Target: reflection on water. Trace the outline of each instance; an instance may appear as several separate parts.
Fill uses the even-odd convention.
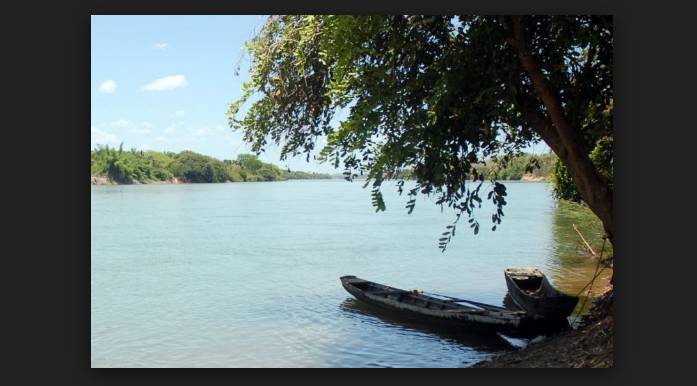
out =
[[[567,294],[580,295],[580,300],[575,313],[585,313],[590,307],[592,302],[586,301],[584,306],[584,296],[597,296],[609,283],[613,269],[599,262],[599,258],[593,257],[582,242],[578,234],[573,230],[574,223],[598,256],[602,252],[602,257],[613,256],[613,251],[610,242],[604,242],[603,238],[604,234],[602,224],[598,218],[586,207],[572,202],[557,202],[553,215],[552,231],[554,240],[552,244],[553,252],[548,259],[545,273],[556,287]],[[599,273],[588,293],[587,286],[596,273],[597,269]]]
[[[503,271],[508,266],[539,266],[556,286],[567,293],[576,293],[591,279],[596,263],[584,250],[570,224],[576,224],[599,252],[601,244],[599,224],[587,210],[556,204],[546,183],[506,183],[510,197],[505,219],[496,232],[459,232],[445,254],[437,248],[437,237],[454,218],[424,197],[418,198],[417,209],[410,216],[404,212],[405,199],[387,187],[383,193],[388,209],[376,214],[370,203],[370,191],[339,179],[266,183],[112,186],[91,187],[91,365],[97,367],[465,367],[510,348],[503,339],[442,331],[372,312],[358,304],[342,287],[338,277],[350,274],[401,288],[416,288],[500,306],[507,291]],[[608,280],[609,272],[603,272],[595,289]],[[492,213],[483,207],[481,214]]]
[[[515,347],[497,334],[487,334],[473,333],[461,330],[449,328],[436,327],[432,324],[422,322],[417,319],[405,317],[376,306],[371,305],[357,300],[353,298],[348,298],[341,303],[340,308],[346,313],[346,317],[356,317],[361,318],[362,322],[375,325],[387,325],[407,331],[416,331],[436,335],[450,342],[482,350],[491,351],[496,351],[512,349]]]

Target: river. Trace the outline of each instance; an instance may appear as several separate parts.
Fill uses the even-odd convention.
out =
[[[370,189],[362,189],[362,183],[339,180],[312,180],[257,183],[92,186],[91,196],[91,367],[466,367],[520,343],[514,340],[474,335],[448,335],[389,318],[357,303],[341,286],[338,277],[349,274],[405,289],[415,288],[500,305],[506,292],[503,269],[508,266],[539,266],[558,288],[577,294],[593,275],[596,263],[583,248],[571,224],[577,224],[599,253],[602,246],[599,223],[587,210],[573,205],[556,203],[546,183],[509,182],[505,216],[495,232],[490,231],[491,208],[485,206],[478,215],[483,227],[477,236],[462,223],[445,254],[437,248],[438,239],[455,215],[433,204],[434,198],[419,197],[412,215],[404,208],[407,198],[399,196],[389,183],[383,190],[388,210],[376,214],[370,203]],[[598,286],[607,281],[609,272],[602,273]]]

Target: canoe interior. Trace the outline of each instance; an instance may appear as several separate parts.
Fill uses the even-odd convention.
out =
[[[511,297],[520,308],[531,314],[551,318],[567,318],[573,311],[578,301],[577,297],[568,295],[558,290],[548,281],[546,277],[539,269],[523,267],[509,268],[505,270],[505,275],[506,281]]]
[[[402,303],[408,303],[425,309],[438,310],[468,310],[477,311],[481,309],[461,304],[439,299],[416,292],[402,290],[368,281],[354,281],[349,283],[354,287],[364,292],[376,296],[390,299]]]
[[[542,277],[520,277],[516,278],[514,277],[513,279],[521,290],[532,296],[539,295],[539,291],[541,290],[542,284]]]

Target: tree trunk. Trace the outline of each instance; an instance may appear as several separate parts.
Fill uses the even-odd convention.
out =
[[[597,171],[589,157],[588,152],[584,147],[580,132],[576,130],[569,124],[555,91],[551,88],[541,71],[538,63],[526,48],[523,22],[522,17],[513,17],[513,36],[509,41],[517,50],[522,66],[531,78],[535,92],[542,102],[551,120],[555,131],[537,129],[538,133],[556,154],[567,168],[574,181],[579,192],[586,203],[602,222],[607,236],[611,243],[613,242],[613,194],[607,182]]]

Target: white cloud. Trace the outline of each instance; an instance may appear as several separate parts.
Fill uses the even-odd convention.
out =
[[[220,131],[218,132],[223,132],[224,130],[222,126],[221,125],[217,125],[219,126],[216,126],[216,130]]]
[[[161,42],[154,44],[154,46],[153,46],[155,49],[162,50],[166,49],[169,45],[168,43],[164,42]]]
[[[166,143],[170,142],[168,141],[170,140],[163,136],[157,136],[155,139],[156,142]]]
[[[116,90],[116,85],[115,81],[111,80],[107,80],[103,82],[99,86],[98,90],[99,92],[106,93],[110,94],[115,92]]]
[[[92,126],[91,129],[91,145],[93,149],[97,145],[115,145],[121,142],[120,141],[119,138],[112,134],[101,130],[99,128]]]
[[[122,119],[115,121],[111,122],[111,126],[115,128],[126,128],[131,126],[133,124],[129,121],[124,119]]]
[[[157,79],[150,83],[142,87],[141,91],[166,91],[186,87],[188,83],[184,75],[179,74],[177,75],[172,75]]]
[[[174,133],[176,129],[175,128],[174,126],[170,126],[164,129],[164,133],[171,134],[169,133]]]
[[[185,115],[185,111],[183,110],[178,110],[175,112],[175,116],[177,117],[181,117]]]

